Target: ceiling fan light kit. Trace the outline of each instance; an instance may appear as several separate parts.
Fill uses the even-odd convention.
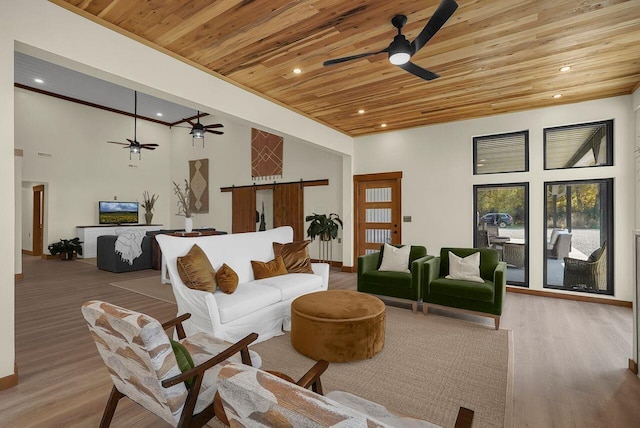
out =
[[[124,148],[129,148],[130,160],[132,159],[131,154],[138,154],[140,161],[141,159],[141,149],[153,150],[160,145],[156,144],[142,144],[137,141],[137,91],[134,91],[134,139],[125,139],[130,143],[124,143],[112,141],[109,141],[106,143],[117,144],[125,146]]]
[[[417,53],[442,27],[453,14],[458,7],[457,3],[453,0],[443,0],[440,4],[431,18],[420,33],[413,42],[409,42],[402,33],[402,29],[407,21],[406,15],[396,15],[392,18],[391,23],[398,31],[398,33],[388,47],[379,51],[366,53],[325,61],[322,66],[327,66],[383,53],[388,53],[388,59],[391,64],[396,65],[414,75],[428,81],[438,78],[439,75],[414,64],[410,62],[411,57]]]
[[[183,121],[188,123],[191,127],[190,135],[192,136],[192,147],[194,144],[196,139],[201,139],[204,149],[204,139],[207,132],[219,135],[223,135],[224,133],[220,131],[213,130],[213,128],[221,128],[225,125],[219,124],[205,125],[201,124],[199,120],[200,116],[200,111],[197,111],[196,117],[198,122],[194,123],[189,119],[183,119]]]

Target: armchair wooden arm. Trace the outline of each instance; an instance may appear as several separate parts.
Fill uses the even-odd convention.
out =
[[[162,381],[162,386],[167,388],[185,381],[185,380],[201,376],[206,370],[223,361],[238,352],[241,352],[242,364],[251,365],[251,362],[248,349],[248,345],[256,340],[258,337],[258,333],[251,333],[241,340],[205,362],[184,373]],[[194,383],[198,383],[197,379]]]
[[[186,336],[184,329],[181,323],[191,317],[191,313],[186,313],[177,317],[162,324],[162,328],[165,330],[175,326],[177,335],[179,339],[184,339]]]
[[[305,375],[298,380],[297,385],[298,385],[304,388],[308,388],[311,387],[313,392],[323,395],[322,385],[321,383],[320,376],[325,372],[329,365],[327,361],[323,360],[319,360]]]

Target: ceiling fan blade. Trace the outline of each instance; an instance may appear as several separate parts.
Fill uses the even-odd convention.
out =
[[[403,69],[416,76],[428,81],[433,80],[441,76],[430,71],[420,67],[410,62],[403,64],[398,66]]]
[[[149,143],[151,144],[141,144],[140,146],[145,148],[152,147],[157,147],[160,145],[153,143]]]
[[[144,149],[151,150],[155,150],[155,147],[148,147],[148,145],[143,145],[139,148]]]
[[[131,145],[130,144],[126,143],[111,141],[107,141],[107,143],[116,144],[127,146]]]
[[[132,140],[127,138],[126,140],[131,144],[135,144],[135,141]]]
[[[204,126],[205,129],[212,128],[220,128],[225,126],[221,124],[211,124],[213,125],[208,125]]]
[[[388,48],[386,48],[382,50],[377,52],[372,52],[355,55],[346,57],[329,60],[323,62],[323,66],[327,66],[336,64],[352,60],[375,55],[388,51]]]
[[[455,0],[443,0],[438,7],[433,15],[420,33],[411,44],[413,54],[419,51],[441,28],[452,15],[458,7],[458,6]]]
[[[219,135],[223,135],[224,133],[225,132],[210,130],[205,130],[205,132],[207,132]]]

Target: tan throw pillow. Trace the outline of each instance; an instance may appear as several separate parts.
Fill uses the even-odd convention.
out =
[[[178,273],[182,281],[188,288],[205,291],[214,292],[216,288],[216,272],[203,250],[198,245],[194,245],[185,256],[177,258],[177,267]]]
[[[269,262],[251,261],[254,274],[256,280],[268,278],[281,275],[287,274],[288,272],[284,264],[283,258],[279,256]]]
[[[216,274],[216,279],[218,287],[226,294],[232,294],[236,289],[239,283],[239,279],[237,273],[230,267],[226,264],[223,264],[219,269]]]
[[[284,262],[285,267],[288,273],[313,273],[307,247],[311,241],[307,240],[305,241],[299,241],[283,244],[275,242],[272,244],[275,257],[281,256]]]

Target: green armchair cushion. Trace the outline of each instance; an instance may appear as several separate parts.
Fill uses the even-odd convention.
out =
[[[483,284],[477,282],[473,282],[461,280],[447,279],[442,277],[432,281],[430,285],[430,290],[432,293],[444,295],[452,297],[456,297],[487,302],[493,302],[494,298],[494,286],[493,282],[485,280]]]
[[[411,273],[407,273],[387,271],[379,271],[375,270],[363,273],[363,280],[371,286],[376,286],[385,287],[390,286],[409,289],[411,285],[412,276]]]

